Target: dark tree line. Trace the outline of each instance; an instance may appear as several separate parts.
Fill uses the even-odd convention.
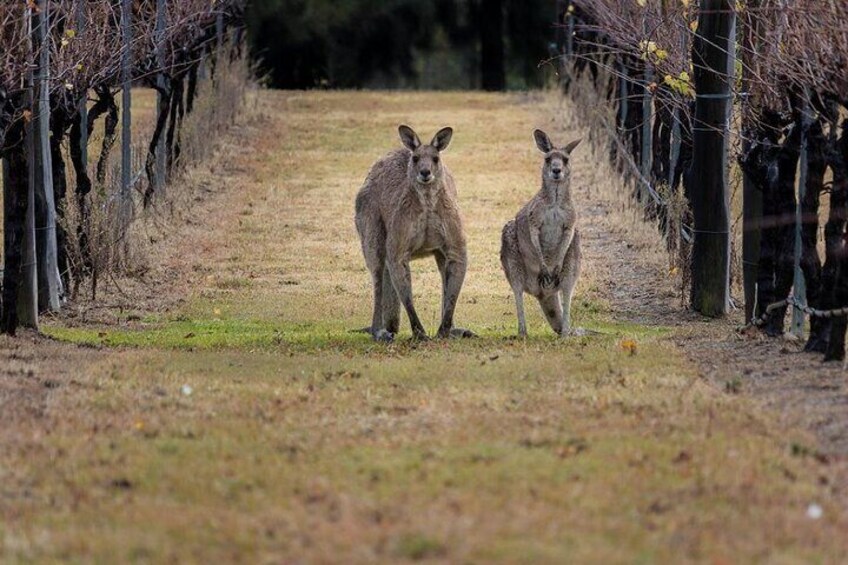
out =
[[[248,10],[248,22],[253,52],[260,59],[272,86],[283,88],[313,88],[416,87],[436,85],[441,88],[482,88],[490,90],[541,85],[545,75],[538,70],[539,63],[549,58],[549,45],[554,39],[550,2],[543,0],[253,0]],[[436,54],[440,55],[437,64],[427,64]]]

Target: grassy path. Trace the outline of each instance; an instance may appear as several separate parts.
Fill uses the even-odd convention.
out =
[[[189,292],[187,302],[170,311],[139,311],[118,325],[49,328],[53,335],[67,341],[115,347],[56,388],[39,414],[16,418],[0,459],[1,555],[11,560],[76,559],[102,561],[390,562],[425,559],[449,562],[609,562],[712,561],[838,562],[848,557],[845,510],[830,503],[822,465],[792,445],[802,441],[743,399],[709,388],[671,342],[671,330],[618,322],[606,301],[600,257],[594,256],[578,289],[575,322],[601,332],[599,336],[561,341],[552,336],[535,304],[528,303],[531,340],[516,342],[513,305],[497,259],[500,227],[536,189],[539,160],[530,135],[534,126],[550,125],[541,102],[533,97],[472,94],[266,93],[260,99],[261,121],[244,149],[220,164],[239,179],[197,225],[169,242],[172,252],[164,268]],[[406,121],[427,136],[446,124],[457,130],[445,160],[457,176],[472,263],[456,321],[481,332],[481,340],[415,345],[404,339],[386,348],[349,331],[369,320],[370,291],[352,221],[354,196],[371,162],[395,145],[397,123]],[[436,328],[439,290],[436,266],[421,261],[414,266],[414,286],[423,322],[431,332]],[[611,182],[586,150],[575,163],[574,182],[589,187]],[[813,502],[824,508],[822,519],[810,520],[806,511]]]

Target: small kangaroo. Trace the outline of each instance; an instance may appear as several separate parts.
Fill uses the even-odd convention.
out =
[[[570,155],[582,140],[577,140],[561,149],[554,147],[548,135],[539,129],[534,134],[536,145],[545,155],[542,171],[542,188],[504,228],[502,234],[501,261],[507,279],[514,293],[517,311],[520,338],[527,336],[523,297],[524,291],[536,297],[551,327],[558,335],[570,335],[570,313],[573,294],[581,266],[580,236],[577,226],[577,215],[572,202],[570,186]]]
[[[456,185],[449,169],[442,163],[440,155],[450,144],[454,131],[450,128],[440,129],[429,145],[423,145],[418,136],[409,126],[401,125],[398,130],[404,147],[388,154],[373,166],[356,198],[355,207],[355,221],[367,267],[371,273],[374,297],[374,308],[371,326],[365,330],[377,341],[392,341],[399,328],[399,303],[404,304],[415,340],[427,340],[427,335],[413,305],[409,260],[434,256],[442,278],[442,315],[437,337],[473,337],[472,332],[453,327],[454,312],[467,269],[466,241],[457,201]]]

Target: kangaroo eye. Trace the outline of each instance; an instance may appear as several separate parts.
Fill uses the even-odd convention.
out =
[[[433,162],[437,164],[440,162],[440,158],[437,156],[433,158]]]
[[[551,157],[546,157],[545,162],[548,164],[550,164],[552,160]]]
[[[412,157],[412,161],[417,164],[420,160],[420,157],[416,155]]]

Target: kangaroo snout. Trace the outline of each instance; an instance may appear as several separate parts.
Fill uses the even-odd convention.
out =
[[[428,184],[434,180],[434,178],[431,171],[427,169],[419,170],[419,182],[424,184]]]

